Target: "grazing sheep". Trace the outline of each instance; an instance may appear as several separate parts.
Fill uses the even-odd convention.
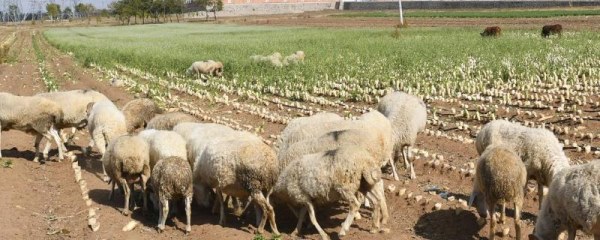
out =
[[[499,37],[501,34],[501,28],[497,26],[494,26],[490,27],[486,27],[483,32],[482,32],[479,34],[483,37]]]
[[[149,146],[141,137],[125,135],[117,138],[109,144],[107,151],[102,157],[103,167],[106,171],[105,172],[109,176],[112,183],[111,190],[108,197],[112,200],[115,184],[118,184],[120,188],[124,190],[125,197],[124,208],[121,213],[126,216],[131,213],[129,209],[130,189],[129,185],[138,182],[141,184],[143,194],[143,209],[147,210],[146,184],[151,173],[149,163]]]
[[[322,229],[316,220],[314,206],[341,201],[350,203],[350,210],[346,219],[343,223],[339,235],[343,237],[349,229],[361,203],[356,197],[359,192],[365,194],[373,188],[375,184],[381,180],[381,171],[379,166],[372,166],[373,159],[370,153],[354,146],[346,146],[333,150],[306,155],[301,158],[289,164],[280,175],[273,189],[273,196],[291,205],[307,209],[312,223],[318,231],[322,239],[329,239],[328,235]],[[291,235],[298,233],[304,219],[305,211],[301,211],[296,229]]]
[[[150,160],[149,158],[150,169],[153,170],[155,165],[160,159],[164,159],[168,157],[179,157],[187,161],[187,157],[186,142],[180,135],[175,132],[169,131],[151,129],[147,129],[142,131],[137,135],[141,137],[148,143],[150,151],[149,153]]]
[[[192,173],[190,166],[184,158],[173,156],[172,157],[164,158],[158,161],[151,173],[150,184],[158,196],[160,207],[158,225],[157,227],[159,232],[164,231],[166,221],[169,211],[169,201],[181,198],[185,198],[185,207],[187,223],[185,231],[187,233],[191,232],[191,203],[193,196]]]
[[[549,188],[548,195],[543,201],[542,208],[538,216],[534,231],[529,238],[533,240],[556,240],[560,234],[566,230],[568,231],[568,239],[575,239],[577,230],[581,230],[588,234],[593,234],[595,240],[600,240],[600,161],[596,160],[589,163],[571,167],[560,172],[556,175]]]
[[[221,77],[223,73],[223,69],[224,67],[222,62],[210,60],[206,60],[208,61],[197,61],[193,63],[192,64],[187,70],[187,74],[190,75],[195,74],[199,77],[200,74],[204,74],[214,76]]]
[[[104,95],[96,91],[87,89],[82,90],[77,90],[58,92],[50,92],[37,94],[36,96],[40,96],[55,102],[63,109],[64,115],[62,121],[57,124],[56,128],[60,131],[66,128],[72,128],[72,135],[77,131],[87,126],[87,104],[104,100],[110,100]],[[68,138],[63,138],[63,142],[67,142]]]
[[[569,162],[558,140],[554,134],[546,129],[536,128],[528,128],[516,123],[512,123],[504,120],[495,120],[486,124],[479,132],[476,139],[476,147],[479,154],[482,154],[486,148],[491,145],[501,145],[506,147],[519,156],[526,166],[529,179],[534,179],[538,182],[539,206],[541,207],[543,196],[543,186],[549,186],[555,174],[569,166]]]
[[[260,63],[265,62],[263,63],[268,63],[273,66],[278,67],[283,67],[284,65],[282,61],[282,55],[278,52],[274,52],[273,54],[264,56],[260,55],[254,55],[250,57],[252,61],[256,63]]]
[[[1,131],[7,131],[13,129],[25,132],[36,136],[34,145],[35,147],[35,156],[33,162],[39,162],[39,146],[41,139],[46,137],[47,141],[54,140],[58,147],[59,161],[63,159],[63,150],[59,135],[56,129],[56,125],[63,121],[64,114],[62,108],[56,103],[45,98],[37,96],[18,96],[8,93],[0,93],[0,139],[1,137]],[[47,144],[43,151],[43,158],[48,160],[48,153],[50,144]],[[0,158],[3,156],[0,151]]]
[[[149,121],[146,127],[147,129],[168,130],[172,130],[177,124],[185,122],[200,122],[195,117],[185,113],[179,112],[170,112],[172,113],[167,113],[156,116]]]
[[[557,24],[553,25],[547,25],[543,26],[541,34],[543,38],[546,38],[550,36],[550,35],[554,35],[557,34],[560,38],[562,35],[562,25],[560,24]]]
[[[344,118],[334,113],[326,112],[321,112],[314,115],[306,117],[299,117],[292,119],[281,133],[279,139],[277,145],[280,151],[284,150],[290,145],[296,142],[303,140],[301,135],[298,139],[294,139],[292,136],[296,134],[296,132],[303,131],[304,128],[310,128],[322,124],[332,122],[343,121]]]
[[[147,123],[157,114],[163,113],[162,111],[155,102],[149,99],[145,98],[141,98],[139,99],[135,99],[127,103],[122,109],[122,111],[126,119],[127,133],[133,133],[137,129],[146,127]]]
[[[418,97],[402,92],[392,92],[383,97],[378,104],[378,111],[388,118],[392,126],[392,141],[394,144],[394,159],[398,159],[400,152],[401,152],[404,159],[405,166],[410,169],[410,178],[415,180],[416,176],[414,169],[414,163],[409,161],[410,147],[414,145],[417,137],[417,134],[425,129],[427,117],[427,112],[425,103]],[[397,176],[393,177],[398,180]]]
[[[288,66],[286,65],[297,64],[303,62],[305,57],[305,53],[302,51],[296,51],[296,52],[290,55],[285,57],[283,61],[283,65]]]
[[[262,218],[258,226],[257,232],[262,233],[268,217],[268,219],[272,230],[275,235],[279,235],[275,220],[275,214],[273,208],[267,199],[269,198],[270,192],[277,179],[279,171],[275,152],[258,137],[246,132],[236,131],[234,138],[236,139],[216,142],[213,142],[207,146],[198,160],[194,171],[198,172],[199,183],[207,187],[216,189],[217,200],[220,204],[220,217],[219,224],[223,225],[225,222],[225,203],[223,198],[223,194],[233,197],[242,198],[240,199],[249,198],[262,210]]]
[[[505,205],[509,202],[514,202],[515,208],[515,220],[516,238],[521,240],[521,211],[524,198],[524,190],[527,179],[527,172],[525,166],[517,155],[510,150],[500,146],[497,145],[488,147],[478,160],[474,184],[474,190],[468,203],[472,204],[477,201],[478,210],[481,217],[485,219],[488,213],[488,208],[491,216],[489,238],[491,240],[495,238],[495,229],[496,221],[495,208],[498,203],[502,205],[501,218],[501,222],[504,222],[505,216]]]
[[[104,100],[94,103],[88,104],[88,128],[91,138],[90,147],[94,145],[97,147],[101,155],[104,156],[106,151],[106,146],[118,137],[127,134],[125,115],[109,100]],[[109,181],[103,164],[103,171],[104,173],[103,177],[104,181]]]

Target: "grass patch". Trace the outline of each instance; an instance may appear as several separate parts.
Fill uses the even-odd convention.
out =
[[[11,159],[0,158],[0,166],[4,168],[13,168],[13,163]]]
[[[281,91],[288,99],[302,99],[302,93],[319,95],[328,94],[319,90],[324,87],[332,86],[332,83],[348,86],[348,92],[335,97],[342,99],[361,100],[356,96],[375,95],[378,90],[390,87],[397,89],[413,88],[417,92],[435,91],[442,84],[456,86],[457,90],[471,87],[464,85],[465,81],[475,79],[481,86],[515,80],[517,85],[530,83],[516,80],[529,80],[547,76],[564,76],[569,82],[583,76],[599,78],[600,64],[600,31],[565,32],[562,38],[542,39],[538,30],[513,30],[504,32],[502,37],[495,39],[486,39],[479,36],[481,29],[472,27],[452,28],[391,28],[357,29],[306,28],[196,24],[163,24],[161,25],[49,29],[44,34],[49,42],[63,51],[72,52],[79,61],[92,62],[112,70],[117,65],[123,65],[168,78],[168,72],[183,74],[193,61],[210,59],[222,61],[225,65],[224,76],[233,88],[249,88],[259,92]],[[278,51],[285,56],[301,49],[307,54],[304,63],[281,68],[252,63],[250,56],[257,54],[268,55]]]
[[[589,9],[567,10],[560,9],[562,10],[501,10],[487,11],[483,10],[473,11],[413,11],[409,10],[404,12],[404,17],[429,18],[548,18],[555,17],[578,16],[593,16],[600,15],[600,9]],[[396,11],[366,11],[364,12],[354,12],[331,15],[335,17],[342,17],[355,18],[359,17],[388,18],[398,18],[400,14]]]

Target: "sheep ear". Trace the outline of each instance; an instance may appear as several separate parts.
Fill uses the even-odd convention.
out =
[[[91,102],[87,104],[86,109],[86,115],[89,115],[95,103],[96,102]]]

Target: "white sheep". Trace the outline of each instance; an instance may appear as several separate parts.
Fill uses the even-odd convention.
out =
[[[150,151],[149,153],[150,169],[152,170],[156,164],[160,159],[164,159],[168,157],[179,157],[187,161],[187,157],[186,142],[178,133],[170,131],[159,130],[151,129],[147,129],[142,131],[137,135],[141,137],[148,143]]]
[[[296,51],[296,52],[292,54],[285,57],[282,62],[284,66],[295,64],[298,64],[304,61],[305,55],[306,54],[302,51]]]
[[[296,132],[301,131],[305,128],[310,128],[313,126],[317,126],[324,123],[332,122],[336,122],[344,120],[344,118],[335,113],[327,112],[322,112],[306,117],[298,117],[293,119],[289,122],[281,133],[277,144],[280,150],[284,150],[290,145],[294,143],[305,139],[301,135],[296,138],[291,136],[296,135]]]
[[[50,92],[37,94],[36,96],[40,96],[56,102],[63,109],[64,115],[63,119],[56,127],[61,134],[65,143],[71,138],[72,138],[75,132],[87,126],[87,104],[104,100],[109,100],[106,96],[101,93],[94,90],[84,89],[76,90],[57,92]],[[67,137],[64,129],[71,128],[71,135]]]
[[[541,207],[543,196],[543,187],[550,185],[554,175],[563,169],[569,167],[569,162],[560,143],[554,134],[546,129],[536,128],[528,128],[516,123],[512,123],[504,120],[496,120],[486,124],[477,135],[476,144],[477,151],[481,154],[489,145],[502,145],[514,152],[521,158],[527,168],[528,178],[535,179],[538,184],[539,206]]]
[[[206,60],[208,61],[197,61],[193,63],[192,64],[187,70],[187,74],[190,75],[195,74],[198,76],[201,74],[203,74],[220,77],[222,76],[224,67],[222,62],[210,60]]]
[[[112,183],[111,190],[109,194],[109,199],[112,199],[114,189],[116,183],[124,191],[125,197],[124,207],[122,213],[127,216],[131,213],[129,209],[130,189],[129,185],[138,182],[141,184],[143,195],[143,208],[147,211],[146,185],[151,173],[149,162],[149,146],[141,137],[125,135],[117,138],[109,144],[107,151],[102,158],[103,168],[108,175]]]
[[[418,97],[402,92],[392,92],[381,98],[377,110],[388,118],[392,126],[392,140],[395,144],[394,149],[394,159],[398,159],[401,152],[406,167],[410,169],[410,178],[415,180],[416,176],[414,169],[414,163],[409,159],[410,151],[410,147],[416,143],[417,134],[425,129],[427,118],[427,112],[425,103]],[[394,176],[396,180],[398,180],[397,176]]]
[[[268,218],[272,230],[275,235],[279,235],[275,220],[275,214],[273,208],[267,199],[273,186],[276,182],[279,171],[275,152],[258,137],[246,132],[236,131],[237,135],[233,140],[213,142],[206,147],[196,165],[195,171],[199,173],[199,182],[207,187],[216,189],[217,200],[220,204],[220,217],[219,224],[223,225],[225,222],[225,203],[223,198],[223,194],[233,197],[242,198],[250,198],[262,211],[262,217],[258,226],[257,232],[262,233]]]
[[[39,144],[43,137],[49,141],[53,140],[58,147],[59,161],[63,159],[63,152],[62,143],[55,126],[61,122],[64,116],[62,108],[56,103],[43,97],[35,96],[18,96],[8,93],[0,93],[0,140],[1,138],[1,131],[5,131],[13,129],[25,132],[36,136],[35,141],[35,156],[33,162],[39,162]],[[48,153],[50,144],[47,144],[43,151],[43,158],[48,160]],[[0,158],[3,157],[0,150]]]
[[[274,52],[273,54],[269,55],[264,55],[266,56],[260,55],[254,55],[250,57],[251,60],[256,63],[260,63],[264,62],[276,67],[283,67],[284,65],[282,61],[282,55],[278,52]]]
[[[495,208],[498,203],[502,205],[501,214],[501,222],[504,222],[505,216],[505,204],[513,201],[515,209],[515,220],[516,238],[521,240],[521,212],[524,199],[524,190],[527,180],[527,172],[525,166],[517,155],[510,150],[499,145],[495,145],[487,148],[478,160],[474,184],[474,192],[471,196],[469,203],[471,206],[476,200],[479,213],[483,220],[487,217],[488,209],[491,216],[489,238],[491,240],[495,238],[495,229],[496,221]]]
[[[147,129],[168,130],[172,130],[177,124],[185,122],[199,122],[199,120],[193,116],[182,112],[171,112],[168,113],[157,115],[149,121],[146,127]]]
[[[307,209],[311,221],[323,239],[330,239],[317,222],[314,209],[316,205],[341,201],[350,203],[350,210],[346,219],[343,223],[339,235],[343,237],[349,229],[361,203],[356,196],[360,191],[364,194],[375,186],[381,179],[381,171],[379,166],[372,166],[373,158],[370,153],[356,146],[345,146],[334,150],[305,155],[301,159],[291,162],[281,173],[273,190],[273,196],[288,204],[302,208],[296,228],[292,235],[298,234]]]
[[[191,203],[193,196],[192,171],[187,161],[183,158],[174,156],[160,159],[152,171],[150,180],[150,184],[156,195],[158,195],[159,203],[160,207],[158,225],[157,227],[159,232],[164,231],[166,221],[169,211],[169,201],[179,198],[184,198],[187,223],[185,231],[187,233],[191,232]]]
[[[145,98],[140,98],[129,101],[126,105],[123,106],[122,111],[124,115],[126,120],[127,132],[132,133],[139,128],[145,128],[148,122],[156,115],[162,113],[162,111],[157,104],[153,101],[149,99]]]
[[[103,157],[106,151],[106,146],[118,137],[127,134],[126,121],[124,114],[109,100],[106,100],[88,104],[88,128],[91,138],[90,147],[94,145],[96,146]],[[104,181],[109,181],[103,164],[103,170],[104,174],[103,177]]]
[[[600,161],[596,160],[589,163],[571,167],[563,170],[556,175],[550,186],[547,197],[543,201],[542,208],[538,216],[534,231],[529,237],[533,240],[556,240],[563,231],[568,230],[568,239],[575,239],[577,230],[581,230],[585,233],[594,235],[594,240],[600,240]]]

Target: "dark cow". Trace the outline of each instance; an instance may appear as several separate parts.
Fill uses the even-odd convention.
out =
[[[541,33],[542,37],[546,38],[550,36],[551,35],[557,34],[560,38],[562,34],[562,25],[558,24],[554,24],[556,25],[547,25],[543,26],[542,31]]]
[[[490,36],[497,37],[501,35],[501,28],[497,26],[494,26],[490,27],[486,27],[482,33],[479,34],[483,37],[488,37]]]

